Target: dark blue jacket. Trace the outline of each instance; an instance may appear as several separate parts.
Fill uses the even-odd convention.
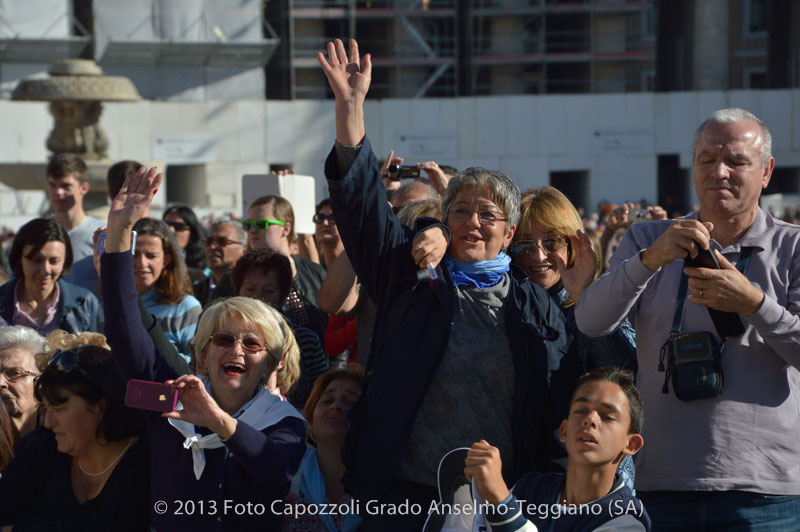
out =
[[[400,223],[389,209],[370,142],[366,138],[363,146],[346,176],[339,176],[335,151],[331,152],[325,165],[333,211],[346,251],[362,284],[378,308],[362,398],[349,414],[351,425],[343,453],[347,472],[344,479],[346,491],[361,500],[380,499],[396,475],[418,411],[448,345],[450,329],[457,307],[456,296],[449,272],[441,267],[437,268],[440,280],[434,290],[426,282],[418,283],[415,276],[418,269],[410,253],[414,231]],[[578,361],[568,361],[563,315],[557,305],[541,287],[524,281],[524,272],[512,271],[512,280],[505,307],[506,332],[514,363],[513,410],[514,480],[527,471],[547,469],[552,459],[563,452],[556,436],[557,424],[553,425],[549,411],[555,408],[566,412],[567,405],[554,404],[553,390],[572,386],[582,369]]]
[[[59,328],[71,333],[79,333],[85,331],[96,332],[100,305],[97,297],[88,290],[63,280],[59,279],[58,284],[60,292],[60,315]],[[9,325],[13,325],[13,318],[15,302],[14,296],[17,279],[12,279],[0,287],[0,315]]]

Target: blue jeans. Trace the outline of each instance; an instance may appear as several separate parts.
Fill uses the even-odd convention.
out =
[[[652,521],[652,532],[664,531],[695,532],[705,531],[714,532],[795,532],[800,530],[800,496],[786,495],[769,495],[740,491],[719,491],[713,492],[691,491],[656,491],[646,492],[639,490],[637,496],[643,503]]]

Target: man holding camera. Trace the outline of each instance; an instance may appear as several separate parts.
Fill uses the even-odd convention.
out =
[[[800,530],[800,463],[797,444],[800,426],[800,228],[775,219],[757,205],[761,192],[768,184],[774,167],[769,130],[757,117],[742,109],[718,110],[697,129],[693,152],[693,178],[701,210],[678,220],[664,220],[632,225],[610,261],[611,269],[583,293],[575,313],[579,329],[592,337],[611,333],[629,314],[637,333],[638,385],[646,405],[648,422],[642,433],[648,444],[636,460],[636,488],[657,530],[744,530],[754,529]]]

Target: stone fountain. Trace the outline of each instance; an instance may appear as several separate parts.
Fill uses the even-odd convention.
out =
[[[20,101],[50,101],[49,109],[54,119],[54,126],[47,139],[46,146],[52,153],[76,153],[86,161],[89,173],[90,192],[85,198],[85,207],[89,209],[106,204],[106,173],[109,166],[115,162],[107,158],[109,142],[99,123],[104,102],[127,102],[142,100],[133,83],[126,77],[105,76],[101,68],[92,60],[80,59],[67,59],[54,64],[48,72],[49,77],[41,79],[29,79],[21,81],[12,94],[12,99]],[[34,163],[0,164],[0,180],[14,189],[46,189],[45,163]]]

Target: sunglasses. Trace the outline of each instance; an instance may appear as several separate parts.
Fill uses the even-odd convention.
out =
[[[224,247],[235,244],[244,245],[239,242],[228,239],[224,237],[208,237],[203,240],[203,242],[206,247],[210,247],[211,245],[215,244],[220,247]]]
[[[259,231],[265,231],[272,225],[285,226],[285,222],[273,219],[259,218],[261,219],[249,219],[241,221],[244,231],[248,232],[254,228]]]
[[[516,242],[510,246],[509,250],[511,255],[515,257],[527,257],[533,255],[536,251],[540,244],[544,253],[550,253],[558,251],[569,245],[563,238],[546,238],[548,239],[536,240],[525,240]]]
[[[265,349],[265,342],[259,338],[254,336],[250,336],[242,338],[238,338],[230,333],[224,332],[218,332],[211,337],[211,340],[214,345],[221,348],[233,348],[237,342],[241,342],[244,350],[255,353]]]
[[[335,219],[333,214],[328,214],[318,213],[313,216],[313,222],[317,224],[323,224],[327,220],[331,225],[335,225],[336,223]]]
[[[165,221],[166,225],[167,225],[175,231],[180,232],[190,229],[189,225],[183,222],[175,221]]]
[[[85,349],[93,348],[95,346],[83,346],[63,351],[59,349],[48,359],[47,368],[53,367],[63,373],[68,374],[75,370],[85,378],[92,382],[96,382],[80,365],[80,353]]]

